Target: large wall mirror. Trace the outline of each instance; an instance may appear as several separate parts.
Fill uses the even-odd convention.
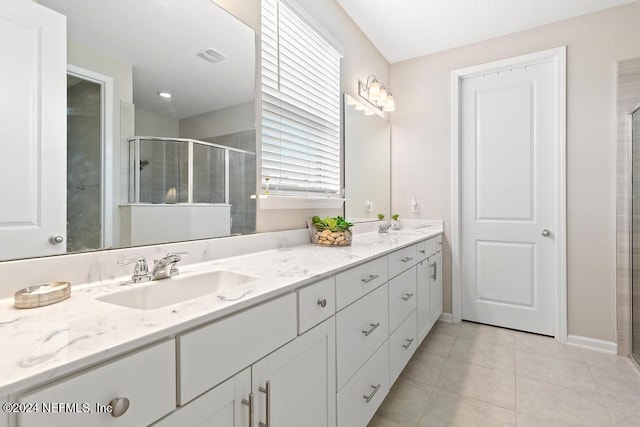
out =
[[[66,199],[57,204],[66,210],[66,229],[58,237],[58,254],[251,233],[255,232],[256,205],[250,196],[255,193],[256,180],[255,81],[255,32],[211,0],[147,1],[115,0],[38,0],[40,4],[67,16],[67,168],[58,172],[67,176]],[[44,255],[35,243],[32,251],[17,254],[0,247],[0,260]]]
[[[376,221],[378,214],[382,214],[387,218],[391,216],[390,161],[390,123],[371,107],[348,94],[344,94],[344,103],[345,189],[345,217],[353,222]]]

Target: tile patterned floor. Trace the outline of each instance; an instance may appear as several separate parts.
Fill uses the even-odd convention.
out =
[[[455,324],[438,322],[412,358],[369,425],[369,427],[459,426],[466,427],[497,426],[551,427],[556,426],[640,426],[640,373],[627,358],[559,344],[550,338],[466,322]]]

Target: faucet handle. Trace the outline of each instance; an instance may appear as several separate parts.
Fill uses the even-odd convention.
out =
[[[135,263],[134,271],[131,279],[133,283],[150,280],[151,276],[149,273],[148,266],[145,257],[138,257],[119,261],[117,265],[124,266]]]

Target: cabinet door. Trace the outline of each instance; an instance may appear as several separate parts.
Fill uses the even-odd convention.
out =
[[[438,252],[437,254],[430,258],[430,314],[432,324],[437,321],[442,313],[443,305],[442,271],[442,253]]]
[[[32,1],[1,0],[0,7],[0,55],[3,64],[0,68],[0,92],[2,99],[0,106],[0,180],[3,184],[0,214],[0,240],[12,243],[0,246],[0,260],[66,253],[66,94],[66,28],[65,17]],[[58,234],[63,240],[59,243],[50,243],[49,238]]]
[[[249,395],[251,391],[251,368],[248,368],[171,414],[152,426],[157,427],[181,427],[185,426],[196,427],[245,427],[249,425]]]
[[[252,366],[252,386],[254,397],[254,427],[261,422],[271,426],[334,427],[336,422],[335,349],[335,319],[332,317]]]
[[[430,302],[431,285],[430,280],[430,264],[429,260],[424,260],[417,264],[417,312],[418,338],[420,343],[424,340],[431,327],[431,320],[430,311],[431,307]]]

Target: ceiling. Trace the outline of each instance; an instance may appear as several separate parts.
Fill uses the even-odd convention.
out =
[[[255,89],[255,68],[254,31],[209,0],[136,0],[40,0],[39,3],[67,16],[67,29],[69,42],[99,54],[103,60],[119,61],[133,68],[133,100],[137,107],[173,119],[181,119],[253,100]],[[216,63],[207,62],[195,54],[211,47],[226,55],[226,59]],[[173,96],[170,101],[162,99],[157,95],[160,90],[170,92]]]
[[[337,0],[340,5],[373,43],[389,62],[393,63],[516,32],[635,1],[637,0],[365,0]]]

